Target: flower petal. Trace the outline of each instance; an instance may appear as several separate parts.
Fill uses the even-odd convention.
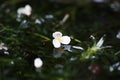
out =
[[[43,64],[42,60],[39,58],[35,58],[34,61],[34,65],[36,68],[40,68]]]
[[[55,48],[59,48],[61,45],[59,41],[55,39],[53,39],[53,44]]]
[[[104,41],[102,36],[102,38],[97,42],[96,46],[99,47],[101,47]]]
[[[69,36],[64,36],[62,37],[60,42],[63,44],[69,44],[71,40]]]
[[[117,33],[116,38],[120,39],[120,31],[118,31],[118,35]]]
[[[32,11],[32,9],[30,5],[26,5],[25,8],[26,10],[31,11]]]
[[[17,11],[18,14],[23,14],[24,8],[19,8]]]
[[[30,5],[26,5],[24,9],[24,14],[28,16],[32,15],[31,14],[32,9]]]
[[[84,50],[82,47],[78,46],[71,46],[76,49]]]
[[[51,35],[55,38],[58,37],[62,37],[62,33],[57,31],[58,32],[55,32]]]

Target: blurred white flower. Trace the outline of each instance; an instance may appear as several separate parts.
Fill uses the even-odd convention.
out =
[[[120,32],[119,30],[116,36],[116,38],[120,39]]]
[[[114,69],[111,65],[109,68],[110,73],[111,72],[115,71],[114,70]]]
[[[61,44],[69,44],[71,40],[69,36],[62,36],[62,33],[60,32],[54,32],[52,36],[54,37],[53,42],[52,42],[55,48],[57,48],[61,47]]]
[[[120,9],[120,3],[118,1],[114,1],[111,5],[110,3],[110,7],[115,11],[119,11]]]
[[[6,51],[3,53],[9,55],[9,52]]]
[[[42,60],[39,58],[35,58],[34,61],[34,66],[37,68],[41,68],[41,67],[43,64]]]
[[[35,22],[35,24],[42,24],[42,22],[38,19],[36,19]]]
[[[0,43],[0,50],[5,49],[3,50],[8,50],[8,49],[5,45],[4,43]]]
[[[12,61],[9,63],[13,65],[14,63],[14,61]]]
[[[18,8],[17,12],[18,14],[19,17],[22,13],[23,14],[28,16],[32,15],[31,14],[32,9],[30,5],[26,5],[25,7]]]
[[[9,55],[8,48],[9,47],[6,47],[4,43],[0,43],[0,50],[3,50],[4,52],[4,54]]]

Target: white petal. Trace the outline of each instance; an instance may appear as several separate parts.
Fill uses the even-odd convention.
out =
[[[8,50],[8,48],[4,46],[2,47],[4,50]]]
[[[96,45],[97,47],[101,47],[104,41],[103,38],[103,36],[98,42]]]
[[[36,68],[40,68],[43,64],[42,60],[40,58],[36,58],[34,61],[34,65]]]
[[[53,44],[55,48],[59,48],[61,45],[59,41],[55,39],[53,39]]]
[[[61,39],[61,43],[64,44],[69,44],[71,40],[69,36],[63,36]]]
[[[57,31],[58,32],[55,32],[51,35],[55,38],[59,36],[62,37],[62,33]]]
[[[24,14],[28,16],[32,15],[31,14],[31,11],[27,10],[24,10]]]
[[[17,11],[18,14],[23,14],[24,8],[19,8]]]
[[[32,9],[30,5],[26,5],[25,8],[26,10],[31,11],[32,11]]]
[[[114,69],[111,65],[109,68],[110,72],[114,71]]]
[[[70,52],[72,52],[71,47],[71,45],[64,45],[64,50],[66,50]]]
[[[32,9],[30,5],[26,5],[26,6],[18,9],[17,12],[19,14],[23,14],[28,16],[32,15],[31,14]]]
[[[116,38],[120,39],[120,30],[116,36]]]
[[[78,46],[71,46],[76,49],[84,50],[82,47]]]

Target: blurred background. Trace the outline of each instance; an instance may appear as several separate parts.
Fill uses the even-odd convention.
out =
[[[120,80],[120,24],[120,0],[0,0],[0,80]],[[69,50],[65,50],[61,48],[56,50],[53,46],[52,41],[52,32],[59,31],[63,33],[63,35],[67,35],[71,37],[71,41],[70,46],[74,45],[83,47],[84,48],[83,52],[82,50],[72,49],[72,52],[69,52]],[[94,53],[95,58],[91,59],[85,59],[84,61],[80,60],[81,56],[84,52],[89,53],[87,50],[90,49],[93,44],[99,40],[104,35],[104,42],[103,46],[111,46],[111,48],[104,48],[101,50]],[[27,11],[24,7],[29,4],[31,7],[31,14],[29,15],[22,14],[17,11],[21,8]],[[42,67],[38,68],[35,67],[34,62],[35,58],[40,58],[43,63]],[[58,54],[62,54],[60,57],[56,58],[55,55]],[[90,37],[92,35],[96,38],[93,41]]]

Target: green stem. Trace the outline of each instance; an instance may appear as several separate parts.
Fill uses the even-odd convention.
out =
[[[120,51],[119,51],[114,54],[117,55],[120,53]]]

